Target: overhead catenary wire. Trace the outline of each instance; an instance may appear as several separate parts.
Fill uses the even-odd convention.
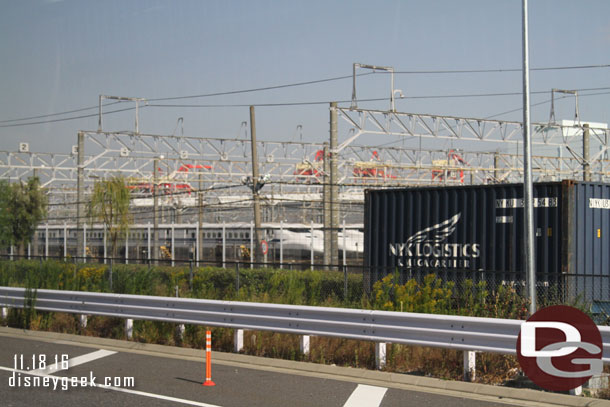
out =
[[[99,105],[94,106],[82,108],[61,112],[52,113],[41,115],[27,117],[15,119],[0,120],[0,123],[6,123],[11,122],[31,120],[50,117],[59,116],[67,114],[75,113],[88,110],[97,109],[99,108]],[[116,100],[115,102],[107,103],[102,106],[104,107],[111,106],[122,102]]]
[[[330,103],[330,100],[322,101],[285,102],[269,103],[251,103],[229,104],[149,104],[148,107],[188,108],[227,108],[232,107],[241,108],[251,106],[263,107],[290,106],[317,105],[326,105]],[[460,94],[428,95],[423,95],[404,96],[399,99],[401,100],[436,99],[464,98],[487,97],[516,96],[521,96],[522,92],[503,92],[499,93]],[[357,102],[365,102],[388,101],[389,97],[380,97],[376,98],[357,99]],[[610,90],[610,87],[599,87],[595,88],[588,88],[576,89],[577,91],[582,92],[598,90]],[[353,101],[351,100],[334,100],[338,103],[350,103]],[[530,94],[546,94],[550,91],[535,91]],[[610,94],[610,92],[596,93],[595,95]],[[586,93],[581,96],[591,96]]]
[[[164,108],[242,108],[251,106],[262,107],[280,107],[316,105],[326,105],[330,103],[330,100],[322,100],[318,101],[285,102],[269,103],[253,103],[221,104],[148,104],[139,108],[142,109],[147,107]],[[430,95],[421,95],[403,96],[399,100],[443,99],[462,98],[496,97],[515,96],[521,96],[521,92],[502,92],[498,93],[460,94]],[[0,128],[18,127],[45,124],[89,118],[98,116],[98,113],[85,115],[23,123],[0,124]],[[369,102],[388,101],[388,97],[359,99],[358,102]],[[127,111],[135,110],[135,106],[108,111],[103,114],[112,114]],[[596,87],[594,88],[588,88],[574,89],[580,92],[603,90],[609,90],[610,87]],[[550,91],[533,91],[529,94],[545,94]],[[337,103],[351,103],[351,100],[338,100]],[[519,109],[511,111],[492,116],[493,117],[513,112]],[[594,95],[601,95],[609,93],[597,93]],[[583,93],[583,97],[588,95]]]
[[[0,128],[20,127],[25,126],[45,124],[75,120],[99,116],[96,112],[95,114],[90,114],[64,118],[45,120],[40,121],[23,123],[3,124],[0,125]],[[130,107],[128,108],[118,109],[106,112],[103,114],[110,114],[122,112],[126,111],[135,110],[135,107]]]
[[[164,101],[190,99],[232,95],[265,91],[317,84],[340,80],[351,79],[353,75],[345,75],[334,77],[277,85],[237,90],[206,93],[200,94],[154,98],[148,98],[147,101]],[[497,69],[475,69],[453,70],[428,70],[394,71],[395,74],[419,75],[426,74],[432,75],[445,74],[499,73],[516,72],[520,71],[520,68],[501,68]],[[8,119],[0,120],[0,127],[18,127],[17,122],[64,115],[98,108],[100,106],[91,106],[89,107],[79,108],[66,111],[26,117],[14,119]],[[597,65],[588,65],[566,66],[547,67],[531,68],[532,71],[573,70],[584,69],[602,69],[609,68],[610,64],[599,64]],[[93,114],[46,121],[23,123],[20,125],[30,125],[41,124],[80,119],[96,116],[98,114]],[[377,74],[388,74],[384,71],[375,71],[357,74],[357,76],[363,76]],[[106,104],[103,106],[109,106],[120,102],[119,101]],[[108,115],[119,111],[104,112]],[[8,123],[15,123],[12,125],[5,125]],[[326,102],[314,102],[317,103],[328,103]],[[132,110],[132,108],[125,110]]]
[[[287,102],[269,103],[251,103],[229,104],[149,104],[139,108],[142,109],[147,107],[166,108],[240,108],[252,106],[261,107],[282,107],[295,106],[318,105],[326,105],[330,103],[330,100],[322,101]],[[517,96],[521,96],[521,92],[506,92],[502,93],[461,94],[431,95],[423,95],[403,96],[401,100],[433,99],[465,98],[486,97]],[[0,124],[0,128],[18,127],[44,124],[88,118],[98,116],[98,114],[90,114],[72,117],[39,121],[24,123]],[[358,102],[369,102],[386,101],[390,98],[384,97],[374,98],[359,99]],[[581,92],[600,90],[610,90],[610,87],[598,87],[596,88],[590,88],[574,89]],[[103,114],[110,114],[128,111],[135,110],[135,107],[119,109],[106,112]],[[491,118],[517,111],[520,109],[515,109],[509,111],[486,117]],[[610,94],[610,92],[601,92],[593,94],[581,94],[582,97],[589,96]],[[548,93],[548,91],[534,91],[530,94],[543,94]],[[351,100],[340,100],[336,103],[351,103]],[[535,104],[534,106],[550,102],[548,101]]]

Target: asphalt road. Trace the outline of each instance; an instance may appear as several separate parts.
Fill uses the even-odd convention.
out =
[[[85,344],[57,338],[36,338],[26,335],[20,338],[17,331],[0,331],[0,404],[7,406],[88,406],[92,405],[157,406],[183,405],[233,407],[316,406],[358,407],[369,406],[395,407],[414,406],[462,406],[485,407],[515,405],[515,400],[481,396],[474,393],[437,390],[415,391],[412,386],[402,386],[369,378],[366,371],[362,371],[362,380],[358,379],[359,369],[337,368],[330,373],[322,367],[316,373],[316,367],[301,372],[299,363],[283,361],[270,365],[266,359],[235,355],[231,358],[219,356],[216,363],[213,356],[212,380],[217,384],[212,387],[203,387],[205,364],[201,352],[165,347],[136,344],[130,342],[102,340],[98,343],[92,338]],[[89,383],[94,376],[97,387],[80,387],[85,383]],[[102,386],[106,377],[110,379],[111,388]],[[78,364],[62,370],[66,362]],[[41,366],[40,359],[45,359],[45,366]],[[134,385],[130,386],[129,379],[133,377]],[[535,405],[524,402],[520,405]],[[40,380],[35,387],[34,380]],[[30,386],[26,387],[26,377]]]

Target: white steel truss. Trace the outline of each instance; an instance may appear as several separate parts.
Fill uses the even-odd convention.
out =
[[[520,144],[522,139],[521,123],[515,122],[336,107],[339,115],[347,125],[346,136],[335,152],[338,170],[338,179],[343,199],[350,202],[360,201],[364,188],[432,184],[476,184],[498,182],[522,182],[523,166]],[[237,197],[246,202],[249,193],[245,179],[251,175],[251,141],[243,139],[206,138],[142,134],[135,132],[112,132],[86,131],[84,135],[84,183],[86,191],[97,180],[120,173],[134,183],[153,181],[154,160],[158,162],[159,182],[187,184],[194,191],[205,190],[207,202],[236,202]],[[269,179],[262,193],[268,203],[306,200],[310,203],[321,200],[322,184],[327,181],[322,164],[323,143],[258,141],[260,174],[269,174]],[[553,122],[533,125],[533,171],[535,180],[583,179],[582,126],[563,126]],[[77,151],[67,154],[0,151],[0,179],[24,179],[36,172],[52,196],[52,202],[75,202],[77,171]],[[610,161],[608,157],[608,129],[590,128],[590,169],[593,181],[610,182]],[[402,146],[355,145],[355,140],[366,135],[375,135],[375,144],[387,140]],[[197,199],[185,195],[179,206],[194,206]],[[176,205],[176,200],[167,200],[160,205]]]

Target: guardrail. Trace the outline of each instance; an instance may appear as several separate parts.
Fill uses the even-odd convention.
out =
[[[308,354],[309,335],[336,337],[376,342],[377,367],[385,365],[385,343],[393,343],[454,349],[466,351],[464,355],[465,377],[472,379],[474,375],[474,351],[508,354],[516,354],[516,343],[522,321],[518,320],[366,310],[227,301],[71,291],[38,289],[36,293],[35,306],[37,310],[126,318],[126,328],[131,327],[134,319],[235,328],[236,351],[240,349],[239,340],[243,341],[243,330],[266,330],[303,336],[302,350]],[[0,287],[0,307],[23,308],[26,300],[26,288]],[[603,363],[610,363],[610,327],[599,326],[603,344]]]

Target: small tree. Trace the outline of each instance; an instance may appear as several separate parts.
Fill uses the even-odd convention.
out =
[[[46,217],[47,209],[47,197],[44,191],[40,186],[39,177],[30,177],[27,182],[18,182],[10,184],[5,181],[0,183],[0,241],[4,244],[17,245],[19,255],[25,254],[25,247],[30,243],[38,224]]]
[[[110,242],[112,258],[116,257],[117,253],[118,243],[124,240],[131,221],[129,210],[130,196],[124,177],[120,176],[116,176],[107,180],[102,180],[95,183],[90,203],[88,207],[88,212],[91,223],[98,222],[103,224],[108,238]]]
[[[0,246],[5,246],[11,244],[12,240],[12,230],[10,224],[10,219],[11,219],[9,206],[11,193],[12,193],[10,185],[6,180],[0,180]]]

